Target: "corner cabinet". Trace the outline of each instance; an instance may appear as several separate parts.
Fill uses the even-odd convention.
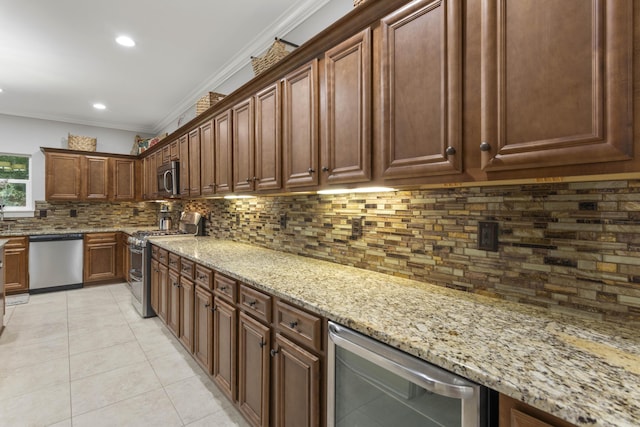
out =
[[[629,0],[603,1],[572,1],[508,2],[497,0],[482,0],[482,133],[481,137],[482,167],[486,172],[579,164],[593,164],[631,159],[634,153],[633,124],[633,2]]]
[[[318,101],[319,97],[318,80],[318,60],[314,60],[285,76],[283,84],[284,88],[283,114],[284,174],[285,188],[291,189],[318,185],[319,146],[318,123]]]
[[[381,72],[382,174],[384,179],[411,178],[421,178],[437,175],[456,174],[462,172],[462,4],[457,1],[445,0],[441,1],[419,0],[411,3],[381,20]]]

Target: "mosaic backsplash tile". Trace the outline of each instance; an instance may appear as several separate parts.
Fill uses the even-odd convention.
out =
[[[371,194],[270,196],[235,200],[195,200],[183,203],[186,210],[196,210],[208,216],[207,234],[214,236],[445,286],[602,319],[640,321],[640,181],[610,181],[602,182],[560,183],[438,189]],[[498,222],[499,244],[496,252],[477,249],[477,227],[480,220]],[[363,220],[362,237],[352,237],[352,223],[355,217]]]

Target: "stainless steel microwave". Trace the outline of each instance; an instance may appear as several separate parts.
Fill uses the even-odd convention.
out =
[[[179,196],[180,189],[179,186],[179,161],[171,161],[158,167],[157,180],[158,178],[158,192],[160,196],[169,197],[175,197]]]

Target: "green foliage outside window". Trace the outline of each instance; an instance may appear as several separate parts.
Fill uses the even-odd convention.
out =
[[[2,207],[26,207],[27,203],[27,184],[30,178],[29,161],[29,156],[5,155],[0,155],[0,205],[5,205]]]

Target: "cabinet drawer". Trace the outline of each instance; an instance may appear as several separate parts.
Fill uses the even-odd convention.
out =
[[[180,264],[180,269],[181,275],[191,280],[195,279],[194,278],[194,274],[195,270],[194,266],[194,262],[185,258],[182,258]]]
[[[27,247],[28,243],[28,237],[10,237],[5,245],[5,249],[24,249]]]
[[[92,234],[85,234],[84,239],[86,244],[90,245],[93,244],[109,243],[113,243],[117,242],[117,237],[116,233],[94,233]]]
[[[236,301],[237,289],[237,282],[232,279],[222,275],[216,272],[214,275],[214,293],[219,296],[233,303],[237,302]]]
[[[164,249],[158,248],[158,261],[163,264],[166,265],[168,264],[168,251]]]
[[[168,255],[168,264],[169,268],[175,271],[179,272],[180,266],[180,256],[176,254],[169,252]]]
[[[200,265],[196,263],[195,268],[195,283],[209,290],[213,290],[213,271],[210,269]]]
[[[272,304],[270,296],[241,284],[240,286],[239,301],[241,308],[247,312],[252,314],[259,319],[267,323],[271,323],[271,312]]]
[[[282,301],[277,301],[275,311],[275,323],[282,333],[295,341],[321,352],[321,344],[322,322],[321,318],[305,312]]]

